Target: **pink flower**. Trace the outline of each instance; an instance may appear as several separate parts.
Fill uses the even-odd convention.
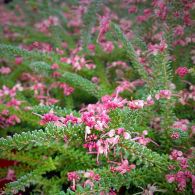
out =
[[[82,57],[78,56],[80,55],[75,55],[75,54],[69,58],[61,58],[61,62],[66,62],[64,63],[72,64],[73,68],[77,71],[80,70],[85,67],[85,68],[89,69],[93,69],[97,66],[95,64],[91,63],[91,60],[88,60],[88,61],[84,59],[86,58]]]
[[[192,23],[192,18],[191,20],[190,15],[187,11],[184,15],[183,20],[186,25],[190,26]]]
[[[146,103],[145,101],[145,105],[149,106],[154,104],[154,100],[152,98],[150,94],[147,98]]]
[[[20,123],[20,118],[15,115],[11,115],[10,117],[9,112],[8,110],[3,110],[0,114],[0,127],[3,128],[4,128],[15,125],[18,123]]]
[[[192,191],[194,195],[195,193],[195,175],[192,175]]]
[[[106,134],[110,137],[113,137],[115,134],[115,130],[113,129],[111,130]]]
[[[18,55],[15,59],[15,64],[19,65],[22,64],[23,60],[23,58],[19,56]]]
[[[68,179],[69,181],[78,180],[80,179],[78,175],[74,170],[73,172],[69,172],[68,175]]]
[[[191,136],[195,135],[195,125],[191,126],[191,132],[190,136],[193,137]]]
[[[131,109],[142,109],[144,106],[144,101],[142,100],[132,100],[134,101],[129,101],[128,103],[128,107]]]
[[[118,144],[119,140],[119,135],[114,136],[116,137],[107,138],[106,140],[107,140],[109,144],[113,144],[112,145],[111,147],[112,147],[117,144]]]
[[[180,166],[182,169],[186,169],[188,166],[188,160],[185,158],[180,158],[182,159],[178,161],[180,161]]]
[[[132,6],[128,9],[128,13],[132,14],[130,13],[136,13],[137,11],[137,6],[134,5],[130,5]]]
[[[114,44],[110,41],[105,41],[107,42],[102,42],[101,45],[101,47],[104,49],[102,50],[108,53],[111,53],[112,52],[114,48]]]
[[[59,87],[63,89],[64,95],[68,96],[72,94],[74,92],[74,88],[69,86],[69,85],[65,83],[61,83],[60,82]]]
[[[179,139],[180,138],[180,134],[178,132],[174,132],[173,134],[172,132],[171,138],[174,139]]]
[[[121,98],[122,97],[118,97],[114,95],[112,95],[116,97],[113,98],[112,96],[106,95],[101,98],[102,102],[103,103],[106,110],[114,109],[117,108],[121,108],[125,106],[123,105],[125,105],[127,101],[126,100]]]
[[[67,63],[67,64],[71,64],[71,59],[69,58],[61,57],[60,60],[60,62]]]
[[[68,175],[68,180],[73,182],[72,186],[71,187],[71,188],[74,192],[76,189],[76,181],[80,179],[79,175],[75,172],[70,172],[66,175]]]
[[[120,61],[115,61],[108,65],[109,68],[114,67],[118,67],[123,69],[127,69],[128,68],[128,64],[126,62]]]
[[[94,183],[89,179],[85,181],[83,185],[84,185],[85,188],[87,185],[89,185],[91,190],[93,189],[94,185]]]
[[[187,131],[188,130],[188,126],[189,122],[187,119],[181,119],[175,122],[174,123],[172,126],[173,128],[180,129],[183,131]]]
[[[12,98],[9,102],[8,101],[6,105],[9,107],[16,107],[14,108],[19,109],[19,105],[20,106],[22,102],[18,100],[13,98],[13,100]]]
[[[0,113],[3,115],[8,116],[9,114],[9,110],[4,110]]]
[[[58,71],[54,71],[52,74],[53,79],[54,78],[57,78],[61,76],[61,73],[57,72]]]
[[[16,180],[16,178],[15,171],[11,169],[8,169],[6,179],[10,181],[12,181]]]
[[[62,50],[58,48],[56,48],[56,51],[59,55],[63,55],[64,54],[64,50]]]
[[[0,97],[9,95],[10,97],[14,97],[16,94],[17,89],[14,87],[11,89],[10,90],[7,86],[3,86],[1,90],[0,88]]]
[[[118,128],[117,131],[118,136],[119,135],[123,133],[125,130],[124,128]]]
[[[6,75],[4,74],[9,74],[11,71],[12,70],[8,67],[1,67],[0,69],[0,73]]]
[[[65,42],[62,42],[61,44],[61,48],[62,46],[65,50],[68,46],[69,45]]]
[[[82,115],[81,120],[82,118],[82,121],[87,125],[85,126],[90,126],[88,127],[93,128],[96,123],[96,119],[92,112],[84,112]]]
[[[123,135],[124,139],[128,140],[129,139],[131,138],[130,134],[128,132],[124,132]]]
[[[6,121],[8,125],[15,125],[16,123],[20,123],[20,118],[15,115],[11,115],[7,120],[8,121]]]
[[[49,27],[51,26],[55,26],[59,24],[59,19],[55,16],[49,16],[49,18],[45,19],[40,22],[35,24],[35,27],[41,32],[48,34],[49,32]]]
[[[184,172],[180,171],[175,175],[175,179],[178,184],[179,191],[184,191],[184,190],[186,186],[186,178]]]
[[[183,153],[180,151],[174,149],[171,153],[172,154],[168,157],[172,160],[176,160],[181,159],[179,158],[183,156]]]
[[[89,171],[84,173],[84,177],[90,178],[91,179],[95,181],[99,181],[100,179],[100,178],[99,174],[95,174],[94,171]]]
[[[158,146],[159,145],[150,138],[147,138],[144,136],[148,135],[148,131],[146,130],[144,130],[141,134],[141,135],[134,138],[131,140],[138,141],[138,143],[145,146],[149,143],[151,142]]]
[[[46,104],[47,105],[51,105],[55,104],[60,100],[58,100],[54,98],[46,97],[45,105]]]
[[[71,122],[73,124],[77,124],[81,123],[82,120],[81,119],[74,116],[73,116],[72,112],[70,115],[66,115],[65,119],[63,119],[63,123],[68,124],[66,123]]]
[[[175,175],[171,174],[167,174],[169,175],[166,175],[166,179],[168,183],[173,183],[175,180]]]
[[[153,54],[153,55],[157,55],[159,53],[164,51],[167,47],[167,45],[164,40],[161,40],[160,44],[151,44],[151,42],[148,46],[148,48],[149,52]]]
[[[169,99],[171,98],[172,94],[170,90],[160,90],[160,92],[155,95],[155,98],[158,100],[162,98]]]
[[[175,73],[181,77],[182,79],[187,73],[188,75],[189,71],[186,67],[181,67],[183,66],[179,67],[178,67],[175,72]]]
[[[59,117],[55,115],[51,112],[50,113],[44,114],[42,117],[41,121],[40,122],[39,121],[40,125],[44,125],[50,122],[57,122],[59,119]]]
[[[100,80],[99,78],[94,76],[95,77],[92,77],[91,81],[94,83],[98,84]]]
[[[134,170],[136,166],[133,164],[129,165],[129,164],[128,160],[122,160],[122,162],[118,164],[120,165],[116,167],[113,169],[121,174],[125,174],[126,172],[130,172],[133,168]]]
[[[88,143],[85,143],[83,146],[83,147],[88,149],[89,153],[93,153],[93,149],[94,151],[97,147],[96,148],[96,143],[92,141]],[[96,152],[95,151],[95,153],[96,153]]]
[[[96,65],[92,63],[87,63],[86,62],[85,67],[90,70],[92,69],[95,69],[96,67]]]
[[[107,140],[98,140],[96,144],[97,148],[97,151],[98,155],[101,154],[103,154],[107,157],[109,149],[109,145]]]
[[[100,19],[99,32],[97,40],[97,42],[101,41],[101,40],[105,33],[109,30],[110,26],[110,18],[107,16],[100,16],[99,19]]]
[[[126,80],[119,82],[120,85],[116,88],[116,92],[120,93],[126,90],[127,90],[132,93],[135,88],[135,86],[133,82],[130,82]]]
[[[163,20],[165,20],[168,12],[168,9],[165,3],[161,1],[156,1],[158,2],[154,5],[157,7],[158,7],[158,8],[154,10],[156,15],[158,16],[156,17],[159,17]]]
[[[95,45],[94,44],[90,44],[89,43],[88,48],[92,53],[95,52]]]
[[[174,30],[174,35],[177,36],[182,36],[184,33],[184,27],[180,25],[179,25],[175,27]]]
[[[55,63],[53,65],[52,63],[51,69],[54,70],[59,69],[59,65]]]
[[[140,137],[135,137],[137,138],[133,138],[133,140],[138,140],[138,142],[142,145],[146,146],[147,144],[151,142],[151,139],[150,138]]]

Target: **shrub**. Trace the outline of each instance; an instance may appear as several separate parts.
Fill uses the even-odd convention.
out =
[[[126,194],[152,194],[156,193],[175,194],[179,193],[186,194],[195,193],[194,159],[193,139],[195,134],[195,129],[193,113],[195,96],[194,75],[194,52],[193,48],[194,38],[192,32],[194,1],[188,1],[107,1],[96,0],[90,1],[19,1],[15,0],[7,5],[1,5],[1,35],[0,54],[1,58],[0,71],[0,158],[9,160],[14,164],[6,168],[0,168],[1,181],[7,183],[1,190],[3,194],[33,193],[38,194]]]

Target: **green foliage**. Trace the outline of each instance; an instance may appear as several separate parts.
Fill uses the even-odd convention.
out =
[[[41,180],[41,175],[47,172],[48,171],[54,170],[55,168],[54,162],[49,158],[43,165],[38,167],[38,168],[27,174],[18,179],[17,181],[7,184],[5,192],[7,193],[5,194],[14,194],[20,191],[25,191],[25,188],[30,186],[31,184],[35,184]]]
[[[138,60],[138,57],[133,46],[129,40],[128,42],[128,40],[125,36],[121,30],[119,26],[113,23],[112,22],[112,26],[114,33],[115,37],[122,42],[124,49],[128,57],[131,62],[134,69],[138,72],[140,76],[142,76],[143,79],[147,81],[148,76],[145,69],[144,70],[143,64],[142,66]]]
[[[60,108],[62,107],[52,105],[50,106],[36,105],[38,106],[34,106],[32,110],[32,112],[43,115],[44,114],[45,114],[52,110],[53,111],[59,116],[62,116],[67,115],[71,113],[72,113],[76,116],[78,115],[76,111],[70,109],[64,108]]]
[[[42,61],[34,61],[36,62],[32,62],[29,66],[35,73],[45,75],[43,76],[49,75],[46,73],[50,72],[50,65],[49,65],[46,63]]]
[[[47,59],[48,61],[49,57],[47,54],[41,52],[35,51],[28,51],[15,46],[4,44],[0,44],[0,54],[1,56],[8,55],[13,55],[17,56],[30,57],[34,59]]]
[[[83,18],[84,26],[82,30],[82,34],[83,48],[86,49],[87,45],[92,42],[91,37],[91,31],[92,29],[95,25],[97,17],[97,14],[100,9],[100,7],[102,0],[93,0],[88,8],[87,13],[86,12]]]
[[[20,134],[16,134],[12,137],[7,137],[7,139],[3,138],[0,138],[0,150],[4,150],[19,149],[17,150],[25,149],[25,147],[31,148],[34,146],[40,146],[44,145],[46,146],[48,145],[54,141],[59,139],[60,137],[62,140],[65,135],[65,132],[70,130],[62,128],[58,128],[53,126],[49,126],[44,130],[46,131],[41,130],[37,130],[30,132],[24,132]],[[55,129],[57,131],[54,131],[54,127]]]
[[[88,93],[88,94],[97,98],[100,98],[103,94],[107,93],[102,89],[98,87],[100,86],[98,86],[86,79],[81,76],[78,75],[74,73],[67,72],[63,74],[63,81],[64,81],[76,88],[78,88]]]
[[[152,166],[153,167],[157,167],[157,169],[161,170],[166,170],[169,163],[168,156],[166,155],[159,155],[158,153],[154,152],[153,152],[149,149],[133,141],[129,141],[121,144],[121,148],[122,147],[133,157],[130,157],[134,160],[137,159],[137,160],[136,164],[139,165],[143,163],[144,165],[144,166],[148,167]]]

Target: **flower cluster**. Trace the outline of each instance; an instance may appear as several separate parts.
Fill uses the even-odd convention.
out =
[[[187,119],[181,119],[177,121],[172,125],[173,128],[180,129],[183,131],[187,131],[188,130],[188,126],[189,122]]]
[[[81,185],[84,187],[89,186],[91,190],[92,190],[96,182],[97,182],[101,179],[99,175],[94,173],[94,171],[87,171],[85,172],[80,172],[82,173],[76,172],[69,172],[68,175],[68,180],[72,182],[72,184],[71,188],[74,192],[76,189],[76,185],[80,184]],[[84,178],[84,182],[83,180]]]
[[[189,83],[190,85],[189,89],[185,89],[181,90],[178,94],[179,98],[179,102],[183,105],[189,105],[190,100],[191,101],[195,101],[195,85],[194,85],[190,83]]]
[[[19,109],[20,105],[21,105],[22,101],[18,100],[16,97],[18,91],[22,91],[23,89],[20,84],[16,84],[14,87],[10,88],[6,87],[8,86],[3,86],[1,90],[0,88],[0,103],[3,104],[4,104],[9,107],[16,107],[14,108]]]
[[[169,183],[173,183],[173,182],[177,183],[178,191],[180,192],[184,191],[186,187],[188,182],[192,181],[192,188],[193,194],[195,190],[194,187],[195,187],[193,183],[194,183],[194,177],[195,177],[188,169],[189,165],[188,164],[188,158],[185,158],[183,153],[182,152],[177,150],[173,150],[171,153],[170,158],[171,160],[176,161],[179,163],[180,170],[178,172],[166,175],[166,178]],[[174,172],[175,171],[175,167],[170,167],[170,171]]]
[[[0,114],[0,126],[1,128],[5,128],[11,126],[13,126],[19,123],[20,123],[20,118],[16,115],[11,115],[8,110],[3,110]]]
[[[1,67],[0,69],[0,73],[5,75],[10,73],[11,71],[12,70],[8,67]]]
[[[35,24],[35,26],[37,29],[38,30],[41,32],[46,33],[46,34],[49,33],[49,27],[52,26],[59,25],[59,21],[58,17],[54,16],[49,16],[49,18],[45,19],[40,22]]]
[[[120,163],[116,163],[112,162],[117,165],[119,166],[111,167],[110,168],[112,172],[119,172],[121,174],[126,174],[124,173],[129,172],[136,167],[134,164],[129,165],[129,164],[128,160],[122,160],[122,162]]]
[[[164,40],[161,40],[160,44],[149,44],[148,46],[148,50],[151,54],[156,55],[161,52],[165,51],[165,50],[167,47],[167,45]]]
[[[181,77],[182,78],[187,74],[189,73],[189,70],[185,67],[178,67],[175,72],[175,73]]]
[[[68,64],[71,64],[74,70],[78,71],[84,68],[84,67],[88,69],[93,69],[97,66],[91,62],[92,61],[87,60],[83,57],[81,57],[78,55],[74,55],[70,58],[61,58],[61,62],[64,62]]]

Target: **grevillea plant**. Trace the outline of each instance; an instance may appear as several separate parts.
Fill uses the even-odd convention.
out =
[[[0,5],[0,112],[0,159],[9,160],[12,164],[5,168],[0,165],[0,194],[49,194],[53,195],[74,194],[86,195],[91,194],[109,195],[120,194],[140,194],[144,195],[161,194],[195,194],[194,153],[195,118],[193,113],[195,108],[194,55],[193,43],[195,42],[192,32],[195,5],[195,1],[175,0],[171,1],[159,0],[146,1],[142,0],[124,0],[120,1],[112,0],[107,1],[95,0],[66,1],[54,0],[26,1],[14,0],[7,5]]]

